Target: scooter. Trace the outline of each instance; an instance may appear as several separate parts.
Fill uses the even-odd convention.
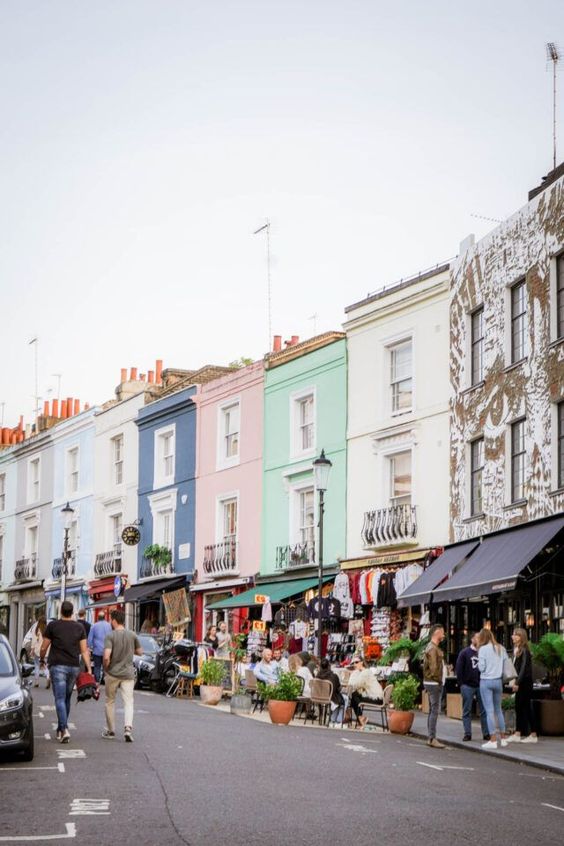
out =
[[[151,690],[155,692],[162,693],[166,692],[169,688],[177,674],[177,668],[174,663],[179,661],[186,662],[190,660],[196,645],[192,641],[185,639],[175,641],[170,640],[165,642],[155,657],[155,665],[150,675]]]

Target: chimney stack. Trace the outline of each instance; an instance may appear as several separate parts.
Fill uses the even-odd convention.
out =
[[[61,419],[66,419],[67,417],[67,400],[62,400],[61,403]]]
[[[90,405],[87,401],[84,405],[84,411],[86,411],[90,409]]]
[[[273,352],[277,352],[281,351],[282,347],[282,336],[280,335],[274,335],[273,338]]]
[[[154,375],[155,375],[153,370],[148,370],[148,382],[149,384],[153,384],[154,382]]]
[[[291,346],[294,346],[298,344],[299,342],[299,336],[295,335],[292,335],[291,338]]]
[[[137,379],[137,368],[135,367],[131,367],[130,372],[130,381],[136,381]]]
[[[24,420],[23,415],[20,415],[19,421],[18,428],[20,431],[23,431],[24,424],[23,422]]]
[[[120,383],[123,383],[127,381],[127,368],[121,368],[121,374]]]
[[[52,402],[52,417],[57,418],[58,418],[59,414],[59,400],[57,399],[53,399]]]
[[[80,413],[80,401],[79,399],[75,399],[74,402],[74,415],[76,415]]]
[[[140,373],[139,376],[139,381],[144,382],[145,382],[145,375],[144,373]]]
[[[49,402],[47,399],[44,403],[43,415],[44,417],[48,417],[49,415]]]
[[[72,417],[73,399],[72,397],[67,397],[67,418],[68,418]]]
[[[162,360],[156,360],[156,367],[155,380],[156,384],[161,384],[162,378],[163,363]]]

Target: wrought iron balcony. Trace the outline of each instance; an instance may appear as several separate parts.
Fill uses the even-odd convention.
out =
[[[205,546],[202,566],[205,574],[212,576],[218,576],[230,574],[237,572],[238,566],[237,541],[228,540],[220,543]]]
[[[53,560],[52,575],[52,579],[57,581],[61,580],[63,571],[63,557],[58,557]],[[76,550],[70,550],[68,555],[67,564],[67,578],[71,578],[75,576],[76,568]]]
[[[37,553],[33,553],[29,556],[16,561],[16,564],[14,572],[14,578],[15,582],[23,582],[33,580],[37,578],[38,566],[38,558]]]
[[[141,564],[139,577],[142,579],[158,576],[165,576],[174,574],[175,570],[173,561],[167,564],[160,564],[150,559],[143,557]]]
[[[122,553],[121,545],[116,545],[113,549],[105,552],[96,554],[94,566],[94,575],[99,578],[107,576],[118,575],[122,573],[122,561],[121,557]]]
[[[362,540],[365,547],[372,547],[395,546],[406,543],[417,543],[417,528],[416,505],[402,504],[365,512],[363,528],[361,534]]]
[[[297,569],[315,565],[315,545],[313,541],[309,542],[283,546],[278,546],[276,550],[276,561],[275,566],[276,570]]]

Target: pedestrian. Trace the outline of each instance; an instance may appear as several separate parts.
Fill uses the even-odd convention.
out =
[[[436,730],[443,690],[444,662],[444,654],[440,647],[445,635],[444,627],[438,623],[430,627],[430,640],[425,649],[423,660],[423,684],[428,696],[429,705],[428,724],[428,745],[434,748],[444,749],[445,745],[436,739]]]
[[[97,622],[92,626],[88,635],[88,646],[91,651],[94,669],[94,674],[97,684],[101,681],[105,637],[112,632],[112,628],[106,619],[106,615],[104,611],[99,611]]]
[[[124,708],[124,738],[126,742],[133,742],[132,728],[133,724],[134,698],[134,669],[133,658],[134,654],[143,655],[143,649],[136,634],[125,629],[125,612],[114,609],[111,613],[111,631],[105,638],[103,657],[103,666],[105,674],[105,705],[106,727],[101,735],[108,739],[115,738],[115,701],[118,689],[120,690]]]
[[[519,741],[526,743],[534,743],[538,742],[538,737],[532,726],[532,712],[531,703],[533,688],[532,659],[526,631],[521,628],[516,628],[512,636],[514,651],[514,664],[517,676],[511,685],[515,696],[516,731],[506,738],[508,742]]]
[[[478,665],[480,673],[480,693],[487,717],[490,740],[482,744],[483,749],[498,749],[498,740],[502,747],[507,746],[507,741],[505,737],[505,722],[501,706],[503,687],[503,664],[507,654],[506,650],[498,643],[490,629],[484,628],[480,631],[478,638]]]
[[[226,622],[222,621],[219,625],[219,628],[217,632],[217,647],[215,651],[216,658],[230,658],[230,653],[229,649],[230,643],[230,636],[228,631]]]
[[[86,610],[82,607],[78,612],[78,622],[82,624],[84,628],[86,633],[87,639],[92,625],[86,618]]]
[[[464,732],[463,741],[467,742],[472,740],[472,721],[471,716],[473,703],[476,699],[479,709],[482,733],[484,741],[490,741],[487,719],[480,693],[480,673],[478,667],[478,634],[474,633],[471,638],[471,644],[459,653],[456,663],[455,671],[460,688],[462,700],[462,719]]]
[[[47,623],[43,637],[40,654],[41,660],[45,661],[45,656],[49,650],[49,669],[57,716],[57,739],[62,743],[68,743],[70,739],[68,727],[72,693],[80,668],[80,658],[82,657],[87,672],[91,673],[91,665],[84,628],[81,624],[73,620],[74,606],[66,600],[61,603],[61,619]]]
[[[357,725],[363,728],[369,720],[362,714],[362,702],[383,703],[383,691],[373,672],[367,668],[361,656],[356,654],[351,660],[350,664],[352,671],[348,681],[348,689],[351,694],[350,702],[352,710],[356,717]]]
[[[34,662],[34,687],[39,687],[39,682],[40,672],[43,667],[46,677],[46,688],[50,688],[50,683],[49,674],[46,663],[42,661],[40,655],[43,638],[47,623],[45,616],[40,616],[32,630],[31,637],[31,645],[30,649]]]

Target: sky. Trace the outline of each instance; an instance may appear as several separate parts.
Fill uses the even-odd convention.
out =
[[[287,338],[342,328],[345,307],[378,289],[457,255],[460,241],[473,231],[479,239],[495,225],[484,218],[503,219],[518,209],[552,164],[552,85],[544,43],[564,43],[564,4],[559,0],[474,0],[472,4],[447,0],[300,0],[48,0],[0,0],[0,387],[0,422],[13,427],[22,413],[30,423],[34,415],[35,373],[33,337],[38,337],[38,396],[49,400],[59,393],[97,404],[112,398],[122,366],[147,371],[161,357],[165,367],[196,368],[208,363],[225,364],[242,356],[258,359],[269,349],[265,234],[252,235],[268,219],[271,223],[272,332]],[[559,80],[559,160],[564,160],[564,73]]]

